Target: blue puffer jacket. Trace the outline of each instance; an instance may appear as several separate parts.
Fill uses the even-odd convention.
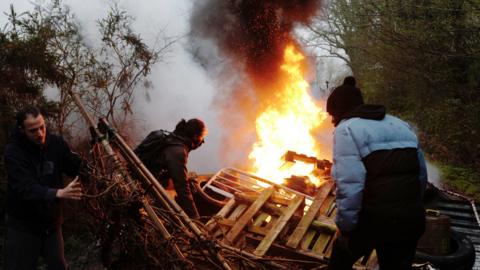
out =
[[[337,183],[336,198],[337,208],[336,223],[339,229],[344,233],[353,231],[357,226],[361,216],[382,216],[393,211],[395,218],[401,214],[409,215],[412,211],[408,212],[412,205],[417,209],[421,209],[421,197],[425,188],[427,179],[425,161],[416,136],[409,125],[403,121],[391,115],[386,115],[383,105],[383,115],[378,115],[378,108],[373,105],[364,105],[363,109],[343,119],[335,129],[334,138],[332,176]],[[412,153],[416,156],[409,155],[408,151]],[[407,189],[418,189],[413,191]]]

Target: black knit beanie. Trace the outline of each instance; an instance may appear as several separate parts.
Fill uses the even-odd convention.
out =
[[[337,118],[341,118],[344,114],[364,104],[363,97],[361,91],[355,86],[356,82],[354,76],[349,76],[344,79],[343,84],[332,91],[327,100],[327,104],[326,108],[328,113],[333,116]]]

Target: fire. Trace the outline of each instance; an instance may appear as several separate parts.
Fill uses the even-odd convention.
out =
[[[309,85],[304,78],[305,57],[292,44],[285,48],[283,62],[281,66],[282,88],[275,91],[272,101],[262,113],[256,118],[256,130],[258,139],[249,155],[249,159],[253,160],[253,172],[259,176],[279,184],[283,183],[285,178],[289,178],[293,175],[300,176],[308,176],[311,182],[317,186],[321,181],[311,174],[315,165],[296,162],[293,166],[287,167],[281,157],[289,150],[318,158],[320,151],[312,132],[327,118],[326,114],[316,103],[309,92]]]

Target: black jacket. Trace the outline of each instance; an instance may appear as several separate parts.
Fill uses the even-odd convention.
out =
[[[178,197],[191,197],[191,192],[187,183],[187,176],[188,172],[187,167],[188,156],[190,151],[185,142],[180,138],[176,136],[172,136],[167,138],[168,142],[164,149],[161,152],[159,156],[159,163],[163,165],[166,170],[164,175],[165,179],[172,179]]]
[[[177,195],[176,199],[178,203],[189,216],[193,218],[199,218],[198,211],[193,200],[193,195],[187,180],[188,176],[187,163],[192,143],[189,139],[172,133],[173,134],[168,135],[163,143],[165,146],[160,150],[155,161],[153,162],[143,161],[149,164],[148,168],[157,176],[164,186],[167,186],[169,179],[171,179],[175,188]]]
[[[47,133],[46,142],[44,146],[40,147],[32,142],[17,129],[13,133],[10,143],[6,146],[4,155],[7,174],[6,215],[7,213],[6,225],[9,226],[21,227],[36,232],[59,227],[63,221],[61,201],[55,197],[57,189],[63,188],[62,173],[72,177],[76,176],[79,170],[80,160],[76,154],[72,153],[68,145],[62,137]]]

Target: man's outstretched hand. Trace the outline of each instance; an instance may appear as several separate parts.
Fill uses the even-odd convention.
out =
[[[77,178],[74,178],[76,179],[69,183],[66,187],[62,189],[58,189],[56,195],[57,198],[66,199],[80,200],[82,196],[82,189],[80,184]]]

